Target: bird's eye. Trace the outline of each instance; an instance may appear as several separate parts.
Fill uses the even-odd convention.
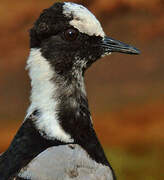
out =
[[[77,37],[79,33],[78,34],[78,30],[74,29],[67,29],[64,33],[64,35],[65,39],[69,41],[73,41],[76,40]]]

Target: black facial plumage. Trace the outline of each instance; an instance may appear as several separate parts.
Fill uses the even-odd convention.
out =
[[[57,73],[61,75],[67,75],[72,74],[73,68],[79,70],[83,72],[95,61],[100,58],[103,53],[103,49],[100,45],[102,41],[102,36],[90,36],[84,33],[78,32],[80,31],[68,23],[73,19],[73,15],[68,17],[63,14],[63,3],[56,3],[48,9],[44,10],[34,25],[30,32],[31,44],[31,48],[40,48],[43,57],[51,64],[55,71]],[[78,33],[77,37],[73,40],[66,39],[65,34],[69,30],[76,30]]]

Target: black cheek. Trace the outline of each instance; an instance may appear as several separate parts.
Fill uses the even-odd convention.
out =
[[[61,75],[65,75],[69,72],[71,71],[75,58],[77,51],[77,45],[76,45],[72,43],[62,42],[64,41],[60,39],[60,37],[53,37],[49,39],[48,39],[42,43],[41,50],[41,52],[43,56],[51,65],[54,68],[55,72]]]

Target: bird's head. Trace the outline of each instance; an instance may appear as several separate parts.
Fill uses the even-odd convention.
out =
[[[60,2],[55,4],[49,8],[44,10],[34,25],[30,32],[31,42],[31,48],[39,49],[43,57],[49,62],[56,73],[63,76],[67,76],[69,74],[74,74],[74,71],[78,71],[84,73],[87,68],[94,62],[98,59],[113,52],[118,52],[132,54],[139,54],[139,50],[133,47],[113,39],[106,36],[99,22],[96,18],[91,12],[81,5],[76,4],[67,2],[63,3]]]
[[[118,52],[132,54],[139,54],[139,51],[133,47],[120,42],[106,36],[99,22],[92,13],[82,6],[74,3],[64,2],[58,2],[49,8],[44,10],[39,17],[30,31],[31,49],[29,57],[27,62],[27,66],[31,80],[32,91],[31,96],[31,104],[28,110],[26,118],[28,117],[37,109],[39,113],[38,121],[36,121],[36,125],[39,130],[49,138],[56,139],[65,142],[72,142],[72,138],[77,139],[76,135],[80,131],[86,130],[86,135],[91,123],[89,108],[86,94],[83,75],[87,68],[98,59],[113,52]]]

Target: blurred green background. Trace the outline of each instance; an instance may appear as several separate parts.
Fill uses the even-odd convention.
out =
[[[107,35],[124,42],[134,45],[142,51],[141,56],[133,56],[113,53],[112,55],[100,60],[91,67],[86,74],[86,83],[90,107],[92,114],[96,131],[110,161],[115,170],[119,180],[164,180],[164,96],[164,13],[164,0],[158,0],[91,0],[87,1],[81,0],[74,1],[75,2],[85,5],[95,14],[100,21]],[[23,0],[12,1],[10,0],[1,0],[0,7],[0,110],[0,152],[2,152],[7,148],[13,137],[23,120],[29,103],[30,88],[30,84],[25,66],[29,51],[29,42],[28,31],[42,10],[52,5],[55,1],[49,0]]]

